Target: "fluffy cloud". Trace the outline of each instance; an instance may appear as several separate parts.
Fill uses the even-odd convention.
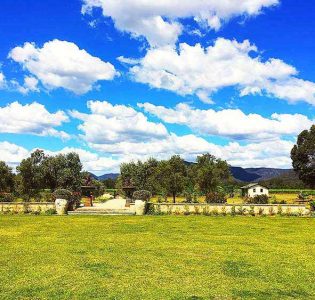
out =
[[[1,88],[5,86],[5,77],[3,73],[1,71],[0,74],[0,88]]]
[[[11,80],[10,82],[12,86],[12,88],[23,94],[27,94],[30,92],[39,92],[38,84],[38,80],[34,77],[29,76],[25,76],[24,79],[24,83],[25,84],[21,85],[15,80]]]
[[[127,162],[136,159],[144,160],[153,156],[160,159],[166,159],[175,154],[179,154],[185,159],[189,161],[194,161],[198,155],[209,152],[228,161],[228,163],[234,166],[251,167],[264,167],[291,168],[291,162],[289,155],[293,143],[288,141],[278,140],[275,142],[266,142],[249,144],[245,146],[235,142],[224,146],[215,145],[195,136],[190,135],[179,137],[175,135],[170,135],[167,139],[154,143],[132,143],[126,142],[114,145],[107,149],[108,153],[99,154],[94,151],[90,151],[78,148],[73,148],[67,147],[58,151],[51,151],[43,149],[47,154],[53,155],[61,153],[65,153],[74,152],[78,153],[82,162],[84,169],[98,175],[114,172],[119,172],[119,167],[122,162]],[[6,142],[0,142],[0,153],[1,159],[13,167],[17,166],[21,160],[29,156],[34,149],[30,151],[20,146]]]
[[[212,46],[204,48],[199,44],[191,46],[184,43],[179,45],[178,51],[171,46],[167,46],[151,49],[149,49],[146,55],[138,64],[131,67],[130,72],[135,81],[148,84],[153,87],[165,89],[173,91],[182,95],[195,94],[205,102],[210,102],[209,97],[212,93],[225,87],[235,87],[240,90],[240,95],[243,96],[250,94],[265,94],[292,102],[303,101],[315,105],[315,83],[296,78],[298,72],[293,66],[289,65],[278,59],[272,58],[264,62],[257,54],[254,58],[253,54],[258,52],[256,47],[246,40],[241,43],[222,38],[218,38]]]
[[[14,168],[20,163],[22,159],[26,158],[29,154],[28,150],[20,146],[4,141],[5,142],[0,142],[0,154],[1,160],[6,162],[8,165]]]
[[[22,47],[16,47],[9,52],[9,57],[20,64],[28,71],[32,74],[32,77],[27,77],[25,84],[27,89],[33,89],[37,87],[37,82],[35,82],[33,77],[35,77],[48,89],[64,88],[78,94],[82,94],[92,90],[96,82],[102,80],[110,80],[114,78],[117,73],[113,65],[89,54],[84,50],[80,49],[76,44],[66,41],[54,40],[45,43],[42,48],[38,48],[35,44],[26,42]]]
[[[233,17],[246,15],[251,16],[259,14],[264,7],[269,7],[278,4],[278,0],[247,0],[243,1],[227,0],[222,1],[212,0],[205,1],[203,0],[166,0],[162,1],[142,0],[127,0],[123,1],[111,0],[83,0],[82,13],[90,13],[93,8],[101,8],[104,16],[112,18],[115,25],[118,30],[128,32],[135,37],[144,36],[152,46],[170,44],[174,44],[177,40],[183,29],[183,25],[180,23],[181,19],[192,18],[196,21],[198,25],[204,28],[211,28],[217,30],[220,28],[223,22],[227,21]]]
[[[184,125],[201,134],[208,135],[216,135],[239,139],[247,139],[258,140],[276,138],[282,135],[296,135],[303,130],[308,128],[315,122],[315,118],[313,121],[300,114],[272,114],[270,118],[265,118],[258,114],[246,114],[238,109],[228,109],[217,111],[211,109],[205,110],[193,108],[187,104],[181,103],[174,108],[167,108],[163,106],[158,106],[148,103],[139,103],[138,106],[147,112],[156,116],[167,123],[174,124]]]
[[[69,138],[69,135],[63,131],[59,131],[54,128],[57,127],[68,121],[68,117],[64,112],[60,111],[53,113],[48,112],[44,106],[40,104],[35,102],[30,104],[23,105],[17,102],[14,102],[3,107],[0,107],[0,124],[1,122],[0,131],[2,133],[11,133],[30,134],[44,136],[48,136],[59,137],[64,139]]]
[[[102,175],[105,173],[114,173],[119,171],[119,168],[122,161],[120,158],[114,157],[110,155],[108,156],[101,156],[97,153],[78,148],[70,147],[66,147],[59,151],[44,151],[51,155],[61,154],[65,154],[70,152],[74,152],[78,154],[82,163],[84,170],[91,172],[96,175]]]
[[[227,160],[233,165],[246,166],[267,166],[288,167],[290,163],[289,153],[293,145],[292,142],[282,140],[272,131],[273,140],[257,141],[245,145],[235,142],[231,142],[226,145],[218,145],[210,142],[204,138],[191,134],[180,136],[167,130],[162,124],[149,121],[145,115],[128,106],[122,105],[113,105],[108,102],[90,101],[88,104],[91,114],[85,114],[75,111],[70,112],[72,116],[82,121],[78,128],[83,132],[82,138],[86,141],[88,146],[99,154],[90,158],[91,164],[85,163],[89,168],[100,169],[103,163],[115,168],[122,162],[134,159],[146,159],[153,156],[159,159],[169,158],[171,155],[178,154],[187,160],[194,161],[198,155],[208,152]],[[189,114],[194,115],[193,109],[188,106],[179,105],[176,109],[187,109],[184,114],[178,111],[178,117],[175,116],[175,111],[160,107],[149,106],[145,104],[140,106],[146,109],[158,110],[168,121],[181,124],[186,122]],[[277,122],[281,124],[286,121],[291,122],[291,117],[286,115],[274,116],[274,119],[266,119],[254,114],[254,118],[260,118],[261,123]],[[249,116],[241,115],[246,125],[253,122]],[[199,111],[205,115],[211,112]],[[244,129],[238,129],[244,134]],[[278,127],[278,123],[272,125]],[[305,121],[302,115],[301,120]],[[218,128],[214,130],[224,130]],[[293,129],[288,128],[288,132]],[[226,133],[229,129],[224,129]],[[255,134],[251,132],[246,134]]]
[[[121,161],[129,161],[133,159],[138,159],[142,160],[151,157],[162,159],[168,158],[172,155],[177,154],[189,161],[195,161],[197,156],[207,152],[226,160],[233,166],[252,167],[272,167],[286,168],[291,167],[290,151],[293,146],[293,142],[277,139],[272,141],[268,141],[257,143],[251,143],[246,145],[242,145],[236,142],[232,142],[224,146],[213,144],[202,138],[191,134],[191,135],[178,136],[174,134],[171,134],[163,139],[153,140],[146,142],[121,142],[114,144],[95,144],[91,143],[88,145],[98,151],[116,156]]]
[[[79,127],[80,130],[84,132],[84,138],[87,142],[94,143],[106,143],[111,144],[123,141],[127,141],[131,142],[148,140],[154,138],[161,138],[167,135],[167,131],[164,125],[158,123],[149,122],[146,116],[142,113],[137,111],[130,107],[122,105],[113,105],[108,102],[94,101],[89,101],[87,105],[91,112],[90,114],[85,114],[75,111],[70,112],[72,117],[82,120],[83,122]]]

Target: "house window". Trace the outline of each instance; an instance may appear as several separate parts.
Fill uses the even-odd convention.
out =
[[[255,189],[254,187],[253,192],[256,193],[256,188]]]
[[[263,193],[263,189],[261,189],[260,192]]]

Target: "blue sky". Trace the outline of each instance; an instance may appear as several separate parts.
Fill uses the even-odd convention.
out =
[[[237,5],[231,0],[223,7],[216,1],[168,1],[154,5],[152,1],[125,0],[124,6],[113,0],[71,0],[67,1],[3,0],[0,5],[0,123],[0,151],[1,159],[14,166],[36,148],[41,148],[50,153],[78,151],[86,169],[99,174],[118,171],[120,162],[151,157],[166,158],[176,153],[188,160],[194,160],[197,155],[208,151],[226,160],[232,165],[248,167],[290,167],[289,153],[299,132],[314,123],[315,101],[315,43],[314,39],[315,23],[313,4],[309,1],[246,0]]]

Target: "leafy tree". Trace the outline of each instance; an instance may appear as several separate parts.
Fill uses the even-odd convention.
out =
[[[79,155],[73,152],[65,154],[59,154],[55,156],[51,156],[45,157],[42,163],[42,170],[44,185],[44,187],[50,188],[52,191],[58,188],[68,189],[72,191],[75,191],[79,189],[81,185],[81,177],[82,165],[80,161]]]
[[[292,164],[295,171],[303,182],[312,188],[315,188],[315,124],[309,130],[305,130],[301,132],[298,136],[297,140],[297,144],[295,145],[291,151]]]
[[[197,157],[197,163],[194,167],[196,178],[197,183],[201,191],[205,194],[217,192],[219,186],[223,184],[226,181],[230,179],[230,173],[228,164],[224,160],[218,159],[214,156],[208,153]]]
[[[158,173],[156,177],[159,183],[161,189],[172,195],[174,204],[176,201],[176,195],[184,190],[187,179],[187,169],[184,160],[179,157],[181,156],[175,155],[168,160],[160,162],[158,168]]]
[[[108,178],[103,180],[102,180],[104,187],[108,189],[114,189],[116,184],[116,179]]]
[[[157,160],[151,158],[145,162],[139,161],[135,162],[133,161],[128,163],[124,163],[120,165],[121,178],[122,186],[126,181],[130,181],[134,185],[137,190],[149,190],[150,192],[154,192],[156,188],[156,179],[155,177],[156,173],[156,169],[159,164]]]
[[[18,171],[20,182],[19,180],[20,185],[19,189],[21,194],[25,195],[29,198],[38,194],[40,190],[43,186],[43,174],[41,166],[42,162],[45,158],[45,153],[41,150],[37,150],[32,153],[30,157],[22,160],[20,164],[17,168],[17,173]]]
[[[14,176],[12,172],[12,168],[9,167],[5,162],[1,161],[0,162],[0,192],[10,192],[13,190],[14,184]]]

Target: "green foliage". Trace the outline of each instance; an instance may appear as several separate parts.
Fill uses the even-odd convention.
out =
[[[27,201],[32,197],[39,198],[40,191],[47,188],[52,191],[58,188],[62,188],[76,191],[80,188],[81,182],[81,175],[82,165],[79,157],[77,153],[60,154],[53,156],[48,156],[41,150],[35,150],[29,158],[23,159],[17,169],[18,174],[16,178],[16,189],[22,197],[24,195]]]
[[[227,201],[226,196],[224,192],[210,192],[206,194],[206,199],[205,199],[207,203],[226,203]]]
[[[176,195],[184,190],[185,185],[187,181],[187,168],[183,160],[179,156],[175,155],[168,160],[162,161],[159,162],[157,172],[157,185],[163,190],[172,195],[174,204],[176,201]]]
[[[12,170],[5,162],[1,161],[0,162],[0,192],[10,192],[13,190],[14,186],[14,176]]]
[[[236,207],[233,205],[231,208],[231,216],[235,216],[236,214]]]
[[[106,193],[102,195],[95,198],[95,201],[101,202],[103,203],[108,201],[109,200],[114,199],[114,196],[112,194]]]
[[[264,195],[257,195],[253,197],[248,198],[246,199],[247,203],[258,204],[268,204],[268,196],[263,194]]]
[[[15,199],[13,194],[11,193],[0,193],[0,202],[13,202]]]
[[[37,195],[44,185],[44,175],[41,167],[42,163],[45,158],[45,153],[41,150],[37,150],[32,153],[30,157],[22,160],[20,164],[17,168],[17,173],[18,171],[19,178],[18,182],[19,186],[18,188],[21,195],[26,195],[28,199],[33,196]]]
[[[59,189],[55,190],[53,194],[56,199],[63,199],[68,200],[68,201],[72,199],[72,195],[71,191],[70,191],[66,189]]]
[[[315,124],[309,130],[305,130],[300,133],[297,139],[297,144],[293,148],[291,152],[291,156],[293,168],[297,173],[300,179],[306,184],[312,188],[315,188]]]
[[[197,163],[194,167],[194,171],[196,175],[196,181],[201,191],[206,194],[213,192],[217,192],[217,188],[225,181],[229,180],[231,176],[228,165],[225,161],[216,158],[208,153],[197,157]]]
[[[315,211],[315,201],[311,201],[310,203],[310,207],[311,211]]]
[[[133,194],[133,200],[138,200],[149,201],[152,196],[151,192],[146,190],[138,190],[140,191],[135,191]]]
[[[45,214],[48,215],[55,215],[56,214],[56,210],[54,209],[49,209],[45,211]]]
[[[129,163],[122,163],[120,167],[121,178],[120,178],[122,186],[126,181],[131,181],[132,185],[138,190],[147,190],[153,193],[157,193],[156,181],[156,177],[157,169],[159,162],[155,159],[151,158],[144,162],[139,160],[136,162],[133,161]]]

